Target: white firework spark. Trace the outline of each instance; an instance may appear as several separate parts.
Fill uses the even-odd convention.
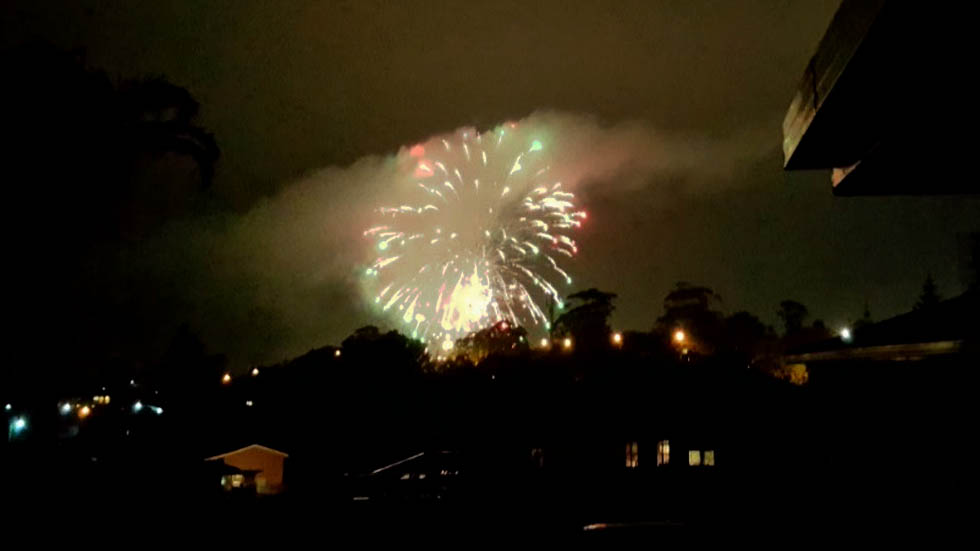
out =
[[[581,226],[587,214],[576,207],[575,196],[549,177],[542,141],[521,136],[513,123],[482,133],[464,129],[448,139],[434,139],[409,149],[414,198],[404,204],[387,205],[377,209],[378,223],[363,233],[378,255],[365,270],[373,302],[406,325],[413,336],[445,349],[461,336],[505,319],[526,326],[549,323],[542,306],[548,299],[561,306],[560,287],[573,281],[559,262],[578,253],[577,244],[568,234]]]

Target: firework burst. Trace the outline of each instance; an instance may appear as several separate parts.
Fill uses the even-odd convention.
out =
[[[413,189],[402,204],[385,205],[376,210],[377,223],[363,234],[372,243],[375,258],[365,270],[371,300],[385,312],[406,325],[413,336],[448,351],[456,338],[505,319],[527,326],[549,325],[543,306],[550,301],[561,306],[561,289],[573,281],[560,263],[575,256],[579,248],[569,234],[582,224],[587,214],[576,207],[575,196],[551,176],[542,141],[523,136],[512,123],[484,133],[465,130],[409,148],[406,160],[411,176],[405,184]]]

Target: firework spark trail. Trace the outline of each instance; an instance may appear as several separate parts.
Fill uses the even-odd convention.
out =
[[[561,183],[550,179],[542,141],[523,137],[512,123],[482,134],[469,130],[412,147],[409,152],[414,199],[377,208],[378,223],[363,234],[372,243],[376,256],[366,269],[367,286],[375,304],[411,329],[412,336],[447,349],[456,338],[505,319],[524,325],[548,324],[548,319],[540,304],[549,300],[560,306],[562,299],[556,283],[570,285],[573,280],[559,264],[560,257],[572,258],[578,251],[578,244],[566,233],[580,228],[587,214],[576,207],[574,194],[563,189]]]

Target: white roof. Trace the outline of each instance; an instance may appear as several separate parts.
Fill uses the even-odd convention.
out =
[[[231,451],[211,457],[206,458],[205,461],[209,461],[213,460],[222,459],[228,456],[236,454],[243,451],[255,448],[276,454],[285,457],[289,457],[288,454],[271,448],[257,444],[253,444],[248,446]]]

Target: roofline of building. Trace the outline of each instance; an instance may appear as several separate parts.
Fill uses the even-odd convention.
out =
[[[211,457],[205,458],[205,461],[209,461],[213,460],[222,459],[228,456],[253,448],[257,448],[283,456],[288,458],[290,454],[258,444],[254,444],[247,446],[221,454]]]

